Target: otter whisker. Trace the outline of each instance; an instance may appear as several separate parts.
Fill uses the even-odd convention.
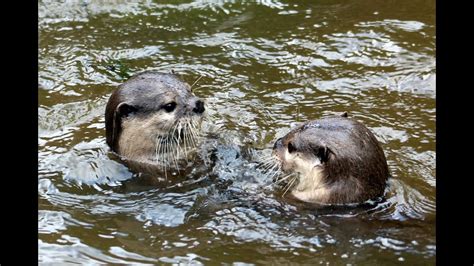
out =
[[[183,133],[183,126],[181,122],[181,120],[178,124],[178,134],[177,145],[177,149],[183,156],[186,160],[187,161],[188,161],[187,156],[186,145],[184,137],[182,131]],[[181,156],[180,158],[182,158]]]
[[[185,128],[184,130],[185,126],[183,126],[183,130],[184,148],[185,156],[187,164],[188,162],[188,153],[187,148],[189,144],[188,143],[188,138]]]
[[[278,166],[278,164],[274,163],[270,163],[264,168],[262,168],[262,172],[265,173],[267,173],[272,169]]]
[[[162,161],[166,168],[168,165],[168,145],[169,139],[167,138],[164,139],[162,154],[161,152],[162,157]]]
[[[273,168],[269,168],[271,169],[265,172],[263,172],[261,173],[267,177],[267,178],[271,178],[272,179],[276,176],[280,174],[281,176],[281,172],[280,172],[277,167],[271,167]]]
[[[200,128],[200,123],[199,121],[198,123],[199,119],[191,119],[191,122],[193,126],[196,131],[197,132],[201,133],[200,129],[199,131],[198,128],[199,126]]]
[[[275,184],[281,183],[283,180],[287,180],[288,178],[296,175],[296,173],[291,173],[289,174],[288,174],[278,177],[274,183]]]
[[[274,158],[272,156],[266,155],[257,155],[256,154],[257,158],[256,157],[257,161],[262,162],[274,161]]]
[[[276,170],[277,172],[278,166],[279,165],[275,164],[273,165],[267,170],[267,174],[269,175],[274,173]]]
[[[278,178],[276,181],[274,181],[270,184],[264,187],[266,188],[276,185],[277,185],[282,182],[289,179],[290,177],[294,175],[294,173],[289,173],[291,174],[288,174]],[[278,171],[275,173],[277,174],[280,172]],[[272,178],[273,180],[273,177]]]
[[[275,164],[274,162],[269,162],[265,164],[260,166],[257,166],[256,169],[262,173],[265,174],[269,171],[268,170],[272,168]]]
[[[260,164],[271,161],[275,161],[276,160],[272,157],[270,156],[262,156],[259,158],[257,158],[257,161],[261,163]]]
[[[192,140],[192,144],[194,148],[195,147],[197,146],[197,138],[195,134],[194,135],[194,130],[191,124],[190,123],[190,122],[187,123],[190,136]]]
[[[188,125],[191,136],[192,135],[194,139],[195,140],[199,139],[198,138],[196,134],[197,129],[196,128],[194,124],[193,125],[193,120],[189,120],[191,121],[188,121]]]
[[[193,136],[191,126],[189,120],[186,124],[188,129],[187,132],[189,134],[192,146],[193,147],[197,147],[196,141],[194,135]]]
[[[179,156],[179,151],[178,149],[174,149],[170,151],[172,159],[173,162],[174,160],[175,165],[179,172],[178,162],[177,164],[176,157]],[[178,129],[178,123],[176,124],[175,124],[172,130],[169,131],[171,132],[169,136],[171,136],[171,143],[174,145],[175,142],[177,142],[176,135],[175,135],[177,127]],[[176,151],[176,156],[175,154]]]
[[[257,165],[260,167],[267,165],[267,164],[271,164],[276,162],[273,158],[269,158],[265,160],[259,160]]]
[[[166,165],[168,166],[170,165],[169,160],[169,144],[170,140],[168,136],[166,139],[165,146],[165,148],[164,157],[166,161]]]
[[[191,123],[194,130],[194,134],[197,136],[202,137],[202,133],[201,132],[198,128],[199,126],[198,122],[194,119],[190,121],[192,122]]]
[[[158,160],[159,150],[161,146],[161,139],[159,135],[157,135],[155,139],[155,159]]]
[[[167,158],[167,154],[166,152],[167,150],[167,146],[168,140],[165,138],[162,144],[161,149],[160,155],[162,164],[165,168],[165,172],[168,165]]]
[[[188,148],[192,148],[193,147],[191,137],[189,131],[188,125],[188,121],[185,121],[183,124],[184,128],[184,132],[183,132],[186,137],[187,141],[186,146],[187,144]]]
[[[270,185],[277,185],[282,182],[286,180],[289,180],[287,179],[291,176],[287,176],[283,178],[281,178]]]
[[[183,136],[184,144],[183,142],[186,154],[188,154],[188,148],[190,147],[189,142],[189,137],[187,131],[186,124],[184,121],[182,124],[182,130],[181,132]]]
[[[161,145],[163,146],[161,156],[162,154],[161,158],[162,164],[164,169],[165,177],[166,182],[167,180],[167,163],[165,159],[166,149],[167,138],[165,138],[164,141],[165,142]]]
[[[279,176],[283,175],[282,174],[282,171],[281,173],[280,168],[273,168],[272,171],[265,174],[267,180],[272,180],[270,181],[275,182],[276,179],[283,178]]]
[[[260,158],[256,158],[257,166],[260,167],[269,163],[274,163],[277,161],[271,156],[261,156]]]
[[[178,146],[177,141],[175,134],[177,126],[176,124],[173,128],[173,130],[170,136],[172,137],[170,144],[171,144],[170,151],[170,153],[172,161],[174,161],[177,170],[179,173],[179,167],[177,159],[177,154],[174,153],[178,151],[178,148],[172,149],[175,142],[176,142],[176,146],[177,144]]]
[[[192,91],[193,86],[196,84],[197,84],[197,83],[203,76],[202,75],[191,85],[190,90]]]
[[[177,123],[174,128],[176,128],[173,131],[173,137],[176,143],[175,156],[175,161],[177,161],[180,156],[180,136],[179,131],[180,131],[178,127],[179,123]],[[176,130],[178,130],[178,136],[175,135]],[[179,173],[179,167],[177,163],[177,170]]]
[[[157,152],[156,151],[155,159],[159,162],[161,162],[163,161],[163,156],[162,152],[164,148],[164,144],[163,146],[165,140],[160,136],[157,137],[158,141],[158,145]],[[161,169],[163,165],[162,163],[161,163]]]
[[[276,181],[272,184],[275,185],[276,185],[284,181],[290,179],[288,178],[292,177],[292,174],[290,174],[285,176],[281,178],[280,178]]]
[[[161,153],[162,145],[162,141],[161,137],[159,138],[158,139],[158,147],[157,151],[155,155],[155,159],[157,160],[159,165],[160,165],[160,168],[162,168],[162,164],[160,163],[162,159]]]
[[[282,196],[283,198],[285,195],[292,186],[295,181],[297,180],[297,176],[295,176],[289,183],[286,190],[285,191]]]
[[[178,130],[178,132],[179,133],[179,127],[178,129],[179,123],[180,122],[176,123],[173,127],[171,131],[170,129],[170,133],[169,135],[173,137],[177,136],[176,135],[176,130]],[[178,134],[178,136],[180,135]]]
[[[176,167],[177,167],[177,163],[174,159],[176,158],[174,158],[173,143],[173,136],[169,137],[168,146],[168,151],[167,156],[169,161],[170,167],[174,162]]]
[[[176,168],[176,169],[179,173],[179,167],[177,153],[176,154],[177,148],[171,147],[174,148],[171,152],[172,160],[174,161]],[[175,144],[176,142],[176,138],[177,137],[173,136],[173,140],[172,145],[177,145]]]
[[[186,158],[186,153],[184,149],[181,144],[183,141],[184,143],[184,136],[182,136],[183,127],[181,121],[179,121],[176,126],[177,126],[178,134],[177,132],[178,137],[177,142],[177,150],[178,154],[180,151]],[[179,154],[178,155],[179,157]]]
[[[267,175],[269,174],[269,170],[273,168],[275,166],[273,165],[269,165],[264,168],[260,169],[258,167],[257,171],[258,169],[262,174]]]
[[[275,174],[273,174],[269,177],[273,180],[276,176],[277,178],[278,174],[281,174],[281,168],[279,164],[277,168],[274,173]]]

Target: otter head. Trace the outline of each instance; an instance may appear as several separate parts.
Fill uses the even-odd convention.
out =
[[[349,118],[345,114],[337,117],[330,117],[305,123],[295,128],[285,136],[277,140],[273,149],[273,155],[283,172],[290,176],[287,186],[292,196],[302,201],[323,204],[336,204],[359,203],[382,195],[389,175],[387,163],[382,149],[373,134],[362,124]]]
[[[137,161],[156,162],[160,160],[159,156],[168,153],[179,154],[178,148],[187,151],[186,146],[192,146],[196,144],[196,138],[205,109],[204,102],[193,94],[189,85],[180,80],[176,75],[147,71],[134,76],[121,85],[110,97],[105,111],[106,135],[106,141],[112,150],[130,160]]]
[[[281,169],[286,173],[295,173],[301,176],[307,176],[318,170],[323,169],[324,165],[329,159],[331,152],[327,146],[318,139],[310,141],[310,132],[306,132],[302,130],[294,130],[276,141],[273,148],[273,154],[280,164]]]

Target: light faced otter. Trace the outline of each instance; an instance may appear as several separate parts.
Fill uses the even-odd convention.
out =
[[[133,76],[119,87],[110,97],[105,111],[106,141],[110,148],[130,162],[146,163],[152,165],[160,165],[166,167],[177,165],[179,160],[187,157],[191,151],[197,144],[199,130],[205,109],[204,102],[195,96],[191,91],[191,87],[172,74],[166,74],[153,71],[146,71]]]
[[[332,204],[336,205],[354,203],[361,203],[371,199],[383,196],[384,191],[389,174],[388,167],[384,153],[380,145],[370,130],[361,123],[347,117],[347,112],[341,116],[329,117],[307,122],[295,128],[282,138],[278,139],[274,145],[273,156],[277,161],[278,166],[286,175],[288,189],[293,197],[304,202],[323,204]]]

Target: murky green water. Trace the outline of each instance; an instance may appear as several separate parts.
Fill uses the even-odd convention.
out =
[[[71,1],[66,3],[43,0],[39,4],[39,261],[59,263],[187,263],[296,263],[342,265],[389,265],[393,264],[422,265],[434,264],[436,255],[435,226],[435,5],[434,1],[399,0],[395,1],[360,0],[348,1],[213,1],[130,2],[126,1]],[[157,187],[151,180],[135,177],[111,155],[106,145],[103,113],[108,96],[129,75],[148,69],[177,72],[190,84],[202,75],[195,93],[206,100],[208,124],[220,127],[213,143],[216,154],[213,167],[197,167],[186,180],[167,188]],[[350,115],[369,126],[383,144],[392,175],[386,201],[372,209],[335,210],[315,210],[289,202],[276,190],[261,188],[269,181],[255,169],[256,163],[247,155],[270,150],[276,139],[286,133],[295,120],[303,121],[347,110]]]

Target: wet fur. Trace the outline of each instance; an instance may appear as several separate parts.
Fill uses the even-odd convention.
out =
[[[164,164],[169,167],[174,161],[186,159],[197,140],[197,132],[202,119],[203,105],[201,111],[196,111],[198,101],[203,102],[192,93],[190,86],[182,81],[176,76],[172,74],[166,74],[153,71],[146,71],[134,76],[121,85],[110,97],[105,111],[106,133],[106,140],[111,149],[129,161],[141,162],[149,164]],[[171,112],[167,112],[163,106],[171,102],[175,102],[177,107]],[[178,126],[184,130],[187,137],[186,141],[179,138],[177,130]],[[160,147],[160,142],[165,142],[167,147]]]
[[[336,204],[359,203],[382,196],[384,191],[389,174],[386,158],[380,145],[373,134],[362,124],[344,115],[343,116],[329,117],[305,123],[299,126],[277,141],[274,147],[274,156],[277,160],[283,172],[290,173],[297,173],[297,179],[291,187],[290,194],[301,201],[323,204]],[[294,152],[289,153],[288,144]]]

